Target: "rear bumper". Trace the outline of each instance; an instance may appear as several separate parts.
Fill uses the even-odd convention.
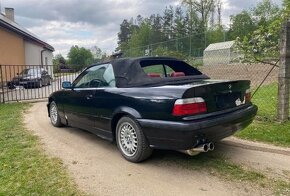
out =
[[[236,132],[245,128],[252,122],[257,112],[258,108],[254,105],[250,105],[250,106],[231,112],[226,113],[214,116],[203,118],[196,120],[187,121],[181,122],[165,121],[144,119],[137,119],[143,130],[148,140],[151,147],[157,148],[179,150],[184,150],[196,147],[198,144],[205,142],[215,142],[232,135]]]

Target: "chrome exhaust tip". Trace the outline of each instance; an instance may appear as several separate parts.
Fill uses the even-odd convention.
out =
[[[206,143],[207,144],[202,144],[198,146],[195,148],[194,148],[187,150],[181,150],[179,151],[188,155],[193,156],[198,154],[202,152],[208,152],[210,149],[210,147],[214,148],[214,146],[211,142],[212,145],[211,146]]]
[[[208,143],[209,150],[212,151],[216,148],[215,147],[214,143],[210,142],[211,143]]]

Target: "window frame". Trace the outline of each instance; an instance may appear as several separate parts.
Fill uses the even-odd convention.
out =
[[[162,72],[163,73],[159,73],[163,75],[161,76],[165,78],[169,77],[167,71],[168,71],[167,68],[172,69],[170,70],[174,71],[171,67],[163,63],[162,64],[158,64],[152,65],[141,67],[143,71],[147,74],[148,74],[145,70],[146,68],[151,67],[157,66],[161,66]]]
[[[106,70],[110,66],[112,67],[112,71],[114,75],[114,80],[116,80],[116,79],[113,66],[111,63],[104,63],[102,64],[94,65],[87,68],[73,81],[72,85],[72,89],[82,90],[95,89],[101,89],[116,88],[116,83],[115,86],[110,86],[109,84],[109,86],[93,87],[76,87],[77,83],[80,82],[81,79],[88,74],[87,70],[88,70],[95,67],[101,67],[107,65]]]

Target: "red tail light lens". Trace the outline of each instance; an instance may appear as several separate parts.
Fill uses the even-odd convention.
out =
[[[251,101],[251,92],[248,88],[248,90],[246,90],[245,97],[245,101],[246,103],[250,103]]]
[[[172,111],[173,116],[179,116],[194,115],[203,113],[207,112],[207,108],[204,99],[200,98],[191,98],[187,99],[177,99],[174,105],[173,112]]]

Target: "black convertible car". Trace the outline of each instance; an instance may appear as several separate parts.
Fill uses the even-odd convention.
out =
[[[121,154],[128,160],[132,162],[140,162],[150,156],[153,148],[177,150],[185,152],[191,155],[214,149],[214,143],[248,126],[253,120],[257,112],[257,107],[251,103],[250,80],[225,81],[211,80],[199,71],[181,60],[161,57],[137,58],[117,59],[110,62],[93,65],[85,69],[76,79],[73,83],[67,82],[62,83],[64,89],[51,94],[48,101],[48,111],[52,125],[58,127],[64,125],[76,127],[87,130],[103,138],[116,142]]]

